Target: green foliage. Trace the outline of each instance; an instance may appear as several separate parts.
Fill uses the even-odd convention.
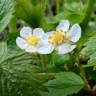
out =
[[[67,96],[71,94],[75,94],[79,92],[84,86],[84,83],[81,78],[77,75],[71,72],[60,72],[62,73],[58,73],[55,75],[55,79],[51,80],[50,80],[45,84],[48,88],[48,91],[50,92],[43,93],[43,96]]]
[[[70,55],[69,54],[63,55],[59,55],[55,53],[54,55],[53,53],[52,61],[54,61],[54,63],[57,67],[61,67],[65,65],[66,64],[70,64],[71,63],[70,60]]]
[[[14,5],[14,0],[0,0],[0,31],[1,33],[8,24],[12,18],[13,12],[14,12],[14,8],[15,4]]]
[[[84,45],[85,47],[82,49],[81,54],[82,57],[87,57],[88,58],[89,56],[88,64],[83,66],[87,67],[96,66],[96,36],[94,36],[90,38],[89,39]]]
[[[9,40],[8,41],[8,46],[6,42],[1,42],[0,45],[0,74],[1,72],[0,77],[0,96],[19,96],[17,95],[22,96],[41,96],[39,92],[47,89],[42,85],[42,83],[51,78],[52,80],[53,76],[52,77],[49,72],[49,77],[47,74],[40,73],[42,72],[42,71],[40,67],[39,68],[40,64],[40,61],[37,54],[37,57],[33,55],[27,54],[23,51],[18,48],[17,47],[14,43],[15,43],[15,40],[13,40],[17,37],[12,36],[12,34],[11,33],[12,38],[11,36]]]
[[[81,23],[82,29],[85,30],[87,28],[88,24],[88,23],[90,20],[90,19],[92,12],[93,7],[96,0],[87,0],[86,8],[85,12],[86,13],[82,15],[84,15],[83,21]]]
[[[44,4],[42,3],[36,4],[38,5],[33,5],[31,1],[29,0],[17,0],[17,4],[16,8],[17,12],[16,10],[17,17],[19,17],[23,20],[28,24],[33,27],[40,27],[40,25],[43,19],[43,15],[45,10],[44,11],[45,6],[45,2]]]
[[[74,1],[70,0],[73,2],[68,2],[67,0],[65,1],[64,2],[64,7],[63,12],[61,12],[54,17],[53,18],[52,16],[50,21],[56,23],[63,19],[67,19],[70,20],[71,24],[79,22],[77,23],[80,23],[82,21],[83,17],[83,13],[85,9],[83,8],[85,8],[82,3],[83,2],[78,1],[80,2],[76,2],[76,0]],[[74,20],[74,18],[75,18],[75,19]]]
[[[93,84],[91,88],[89,80],[93,80],[96,81],[95,73],[96,69],[96,36],[92,35],[96,35],[96,33],[95,32],[89,33],[87,32],[90,28],[86,31],[87,33],[86,35],[84,34],[80,41],[77,45],[77,48],[73,53],[64,55],[58,55],[54,53],[50,55],[46,55],[41,56],[37,54],[30,54],[26,53],[20,49],[16,47],[16,39],[18,35],[19,37],[19,33],[17,29],[22,28],[18,26],[25,25],[26,25],[26,23],[33,28],[37,27],[41,27],[46,31],[48,31],[56,29],[57,24],[63,19],[68,19],[71,23],[72,24],[77,23],[81,24],[81,25],[83,29],[87,28],[88,23],[90,19],[91,14],[93,5],[94,4],[94,0],[88,0],[83,4],[81,0],[0,0],[0,32],[2,32],[7,26],[8,25],[9,31],[13,31],[11,32],[7,32],[7,33],[4,39],[5,41],[0,42],[0,96],[60,96],[70,96],[78,93],[79,94],[83,96],[81,93],[86,92],[86,91],[91,93],[94,94],[94,86],[96,83],[92,82]],[[82,64],[82,58],[83,58],[85,62]],[[55,11],[56,15],[52,15]],[[55,8],[54,12],[50,9],[54,9]],[[43,61],[44,65],[40,63]],[[75,73],[81,74],[80,75],[80,76],[76,74]],[[42,59],[42,61],[40,57],[44,57]],[[82,65],[86,62],[86,65]],[[91,36],[93,36],[94,37],[88,38]],[[95,71],[92,70],[93,67]],[[16,1],[16,5],[15,7],[15,3]],[[12,13],[16,12],[16,14]],[[10,24],[9,26],[8,24],[9,22]],[[66,69],[67,71],[66,73],[65,71]],[[72,72],[68,72],[69,70]],[[57,2],[52,2],[55,1]],[[80,48],[83,47],[82,49]],[[84,68],[87,67],[89,68]]]
[[[26,95],[31,96],[40,96],[39,90],[42,90],[43,86],[42,85],[42,81],[39,79],[37,79],[35,74],[42,71],[40,70],[39,66],[36,66],[37,63],[35,63],[40,61],[38,61],[39,59],[35,57],[33,57],[30,55],[26,54],[19,49],[15,47],[17,46],[12,46],[12,45],[7,47],[7,46],[6,42],[1,42],[0,45],[0,50],[1,48],[0,53],[0,96],[28,96]],[[12,50],[13,49],[15,50]]]
[[[0,62],[1,62],[6,58],[7,52],[7,43],[5,42],[0,42]]]
[[[80,23],[81,22],[83,18],[84,6],[81,2],[73,2],[71,3],[65,3],[65,14],[66,18],[68,18],[72,23],[76,23],[76,22]],[[75,19],[74,20],[74,18],[75,18]]]
[[[76,2],[80,2],[80,0],[65,0],[65,2],[72,3],[75,1]]]

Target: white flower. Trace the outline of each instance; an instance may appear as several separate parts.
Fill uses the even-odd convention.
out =
[[[58,26],[57,25],[56,31],[48,32],[47,31],[46,35],[49,40],[49,45],[50,43],[53,47],[54,45],[55,50],[59,53],[57,54],[65,54],[70,52],[74,49],[76,48],[76,44],[75,43],[80,39],[81,35],[81,28],[78,24],[74,24],[69,31],[70,24],[68,20],[62,20]]]
[[[17,46],[22,49],[26,51],[26,52],[33,53],[46,54],[50,54],[53,50],[54,49],[52,45],[49,45],[49,44],[46,38],[44,38],[44,34],[45,34],[43,30],[41,29],[43,28],[36,28],[33,30],[29,27],[23,27],[20,32],[20,37],[17,37],[16,42]]]

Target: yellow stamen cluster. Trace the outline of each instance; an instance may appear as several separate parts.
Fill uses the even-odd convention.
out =
[[[32,45],[36,45],[38,43],[39,39],[37,36],[31,35],[33,36],[28,36],[26,40],[28,44]]]
[[[51,36],[50,37],[50,43],[56,45],[63,43],[67,38],[66,35],[66,33],[56,32]]]

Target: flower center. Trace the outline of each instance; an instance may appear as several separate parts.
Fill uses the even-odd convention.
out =
[[[50,43],[56,45],[63,43],[67,38],[66,33],[56,32],[51,36],[50,37]]]
[[[26,40],[28,44],[35,45],[38,43],[39,39],[37,36],[31,35],[33,36],[28,36]]]

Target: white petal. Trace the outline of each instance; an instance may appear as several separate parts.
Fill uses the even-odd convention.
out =
[[[20,36],[24,38],[26,38],[31,35],[32,35],[32,29],[29,27],[23,27],[20,32]]]
[[[76,45],[64,44],[60,46],[58,46],[56,50],[57,50],[58,54],[66,54],[70,52],[77,47],[76,46]]]
[[[35,28],[33,31],[33,35],[35,35],[41,37],[44,35],[44,32],[42,28]]]
[[[48,37],[55,33],[57,31],[49,31],[51,32],[47,32],[44,34]]]
[[[48,38],[44,36],[45,37],[42,37],[40,41],[40,45],[44,45],[49,44],[49,39]]]
[[[70,24],[68,20],[62,20],[59,24],[56,29],[56,31],[60,31],[67,32],[69,28]]]
[[[81,28],[78,24],[74,24],[68,34],[69,38],[72,42],[76,42],[80,39],[81,35]]]
[[[33,46],[28,46],[25,50],[26,52],[33,53],[37,52],[37,48]]]
[[[52,31],[50,32],[46,32],[43,37],[42,36],[40,43],[42,44],[46,44],[44,45],[49,44],[49,37],[55,32],[57,31]]]
[[[25,40],[20,37],[17,37],[16,42],[17,46],[22,49],[24,49],[28,46]]]
[[[49,44],[50,45],[43,45],[42,47],[38,48],[38,53],[41,54],[49,54],[53,52],[54,48],[54,46],[53,46]]]
[[[41,42],[39,43],[48,44],[49,44],[49,37],[55,32],[57,31],[49,31],[51,32],[46,32],[42,38],[41,37]]]

